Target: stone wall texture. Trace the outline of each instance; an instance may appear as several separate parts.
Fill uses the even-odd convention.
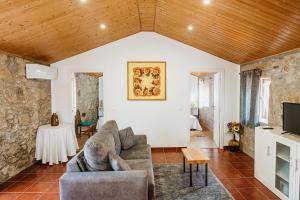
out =
[[[213,131],[214,121],[214,83],[213,74],[199,79],[204,84],[208,86],[209,88],[209,107],[204,107],[199,109],[199,113],[200,123],[203,128],[210,131]]]
[[[77,91],[76,100],[76,104],[77,110],[78,108],[81,113],[86,113],[87,119],[90,121],[96,122],[97,120],[98,115],[99,99],[99,78],[92,76],[91,76],[86,73],[77,73],[75,74],[76,84],[76,93]]]
[[[241,70],[247,70],[251,69],[258,68],[262,69],[262,77],[270,77],[271,79],[270,91],[269,110],[269,124],[272,126],[282,126],[282,117],[281,119],[282,111],[282,102],[287,101],[287,102],[300,103],[300,50],[291,52],[271,57],[252,63],[241,66]],[[248,154],[252,156],[254,155],[254,140],[255,138],[254,129],[246,128],[244,134],[241,139],[242,143],[242,150]]]
[[[25,64],[31,62],[20,58],[4,54],[0,54],[0,182],[5,181],[29,166],[33,164],[35,153],[35,141],[37,128],[43,124],[49,123],[51,115],[51,96],[50,81],[44,80],[27,80],[25,77]]]

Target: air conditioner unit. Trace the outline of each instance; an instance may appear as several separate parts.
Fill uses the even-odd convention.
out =
[[[53,80],[57,79],[57,77],[58,73],[56,68],[38,64],[26,64],[26,78],[29,79],[40,79]]]

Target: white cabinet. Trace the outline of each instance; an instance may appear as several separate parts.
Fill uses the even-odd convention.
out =
[[[298,144],[297,149],[295,164],[295,169],[296,167],[295,172],[296,170],[295,179],[295,189],[296,187],[295,195],[295,199],[299,200],[300,198],[300,144],[299,146]]]
[[[270,187],[272,187],[274,182],[275,164],[274,166],[275,158],[275,152],[274,148],[275,148],[274,142],[275,141],[268,139],[272,137],[272,135],[265,133],[267,134],[263,134],[260,132],[256,132],[255,139],[255,169],[259,169],[260,170],[255,170],[255,177],[257,177],[261,182]]]
[[[283,194],[282,198],[288,198],[293,199],[294,179],[295,181],[294,176],[295,172],[294,167],[295,167],[293,163],[295,159],[296,151],[296,144],[289,142],[284,139],[275,137],[275,147],[276,145],[275,155],[275,188],[276,194],[279,194],[280,197]]]
[[[265,130],[261,127],[257,127],[255,130],[255,177],[259,180],[271,190],[279,197],[282,199],[299,200],[300,194],[299,196],[300,180],[299,163],[300,153],[300,137],[295,135],[287,134],[281,134],[283,131],[278,127],[274,128],[274,130]]]

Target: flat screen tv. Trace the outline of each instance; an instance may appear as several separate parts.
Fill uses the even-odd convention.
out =
[[[300,135],[300,104],[283,102],[283,131],[295,134]]]

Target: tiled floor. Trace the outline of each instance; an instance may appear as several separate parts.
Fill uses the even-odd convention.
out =
[[[253,159],[243,153],[232,153],[227,151],[215,149],[202,149],[211,159],[209,166],[218,178],[222,181],[225,186],[237,200],[257,200],[278,199],[273,193],[266,188],[259,182],[253,178]],[[59,189],[58,180],[65,170],[65,164],[51,166],[36,164],[15,177],[9,181],[0,186],[0,200],[54,200],[59,199]],[[170,149],[166,148],[164,149],[153,149],[152,156],[153,154],[153,163],[182,163],[182,155],[179,149]]]
[[[232,195],[236,200],[257,200],[280,199],[258,181],[254,177],[254,162],[252,158],[242,152],[234,153],[225,150],[215,149],[202,149],[209,158],[210,158],[209,167],[213,172],[217,176]],[[180,149],[168,149],[152,149],[152,159],[154,164],[165,163],[182,163],[183,161],[182,154]]]
[[[205,131],[195,131],[191,132],[190,143],[189,142],[189,147],[198,148],[217,148],[217,146],[213,140],[212,137],[212,132],[207,130],[203,130]],[[192,135],[202,135],[201,137],[197,137]]]

